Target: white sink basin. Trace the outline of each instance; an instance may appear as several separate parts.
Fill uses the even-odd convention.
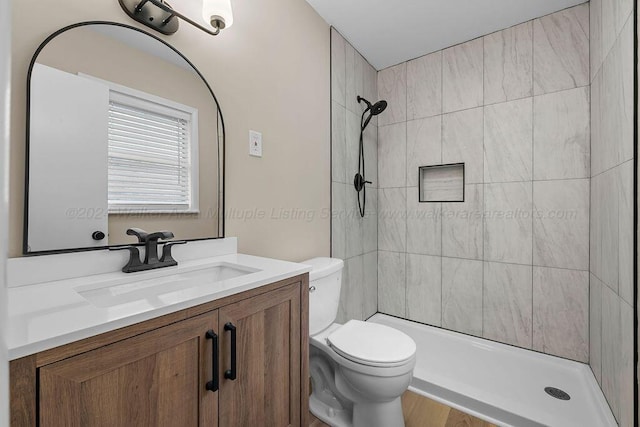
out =
[[[134,272],[130,277],[74,288],[76,292],[97,307],[110,307],[143,300],[176,300],[179,295],[187,293],[195,288],[210,287],[212,291],[226,287],[231,279],[261,271],[262,270],[242,265],[223,262],[199,266],[176,271],[176,268],[152,270],[145,273],[144,279],[137,280]]]

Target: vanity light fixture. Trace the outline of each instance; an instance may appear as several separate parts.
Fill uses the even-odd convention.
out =
[[[199,23],[172,8],[168,3],[163,0],[119,0],[120,5],[127,14],[135,20],[163,34],[168,35],[174,34],[179,29],[179,19],[180,19],[213,36],[218,35],[220,31],[231,26],[233,22],[231,0],[202,0],[202,15],[206,26]]]

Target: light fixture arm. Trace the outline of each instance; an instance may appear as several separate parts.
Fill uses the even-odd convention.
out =
[[[212,31],[194,21],[188,17],[177,11],[173,9],[167,4],[159,0],[141,0],[142,5],[143,3],[150,2],[161,9],[170,14],[170,16],[163,20],[163,24],[168,23],[174,16],[179,18],[197,28],[211,35],[215,36],[219,34],[220,30],[224,28],[224,22],[222,21],[223,26],[219,26],[221,21],[215,20],[211,22],[212,26],[216,29]]]
[[[209,29],[181,13],[175,10],[167,3],[162,0],[119,0],[120,5],[131,18],[149,27],[166,35],[174,34],[178,29],[178,21],[173,18],[178,18],[210,35],[215,36],[219,34],[221,30],[225,28],[225,22],[223,18],[218,16],[212,17],[211,24],[214,30]]]

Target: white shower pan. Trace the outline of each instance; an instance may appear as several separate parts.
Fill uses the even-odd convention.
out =
[[[434,400],[500,426],[535,427],[545,426],[556,427],[613,427],[617,424],[590,368],[584,364],[421,324],[377,313],[368,320],[393,327],[411,336],[417,344],[417,361],[410,390]],[[545,387],[554,387],[569,394],[571,400],[558,400],[545,392]]]

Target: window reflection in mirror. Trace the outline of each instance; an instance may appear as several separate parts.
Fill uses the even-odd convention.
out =
[[[94,24],[77,26],[62,32],[46,43],[35,59],[30,77],[29,146],[25,252],[32,252],[97,247],[135,242],[124,233],[127,228],[136,227],[151,230],[172,230],[178,239],[219,238],[222,234],[221,156],[224,132],[219,107],[208,86],[189,63],[166,44],[138,30],[118,25]]]

